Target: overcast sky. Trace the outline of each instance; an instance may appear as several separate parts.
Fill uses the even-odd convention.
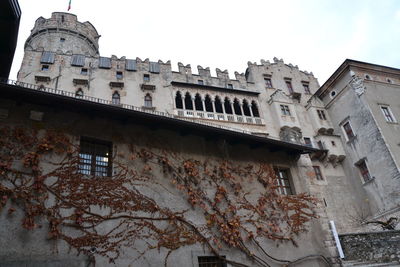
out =
[[[90,21],[96,28],[100,35],[100,55],[105,56],[115,55],[119,57],[149,59],[153,61],[164,60],[171,60],[173,70],[177,70],[177,63],[191,64],[194,73],[197,73],[197,65],[211,68],[211,73],[215,76],[215,68],[228,69],[232,79],[235,72],[245,72],[248,61],[259,62],[263,59],[272,61],[273,57],[283,58],[286,63],[298,65],[301,70],[312,71],[322,84],[338,67],[347,58],[400,68],[400,0],[336,0],[332,1],[316,0],[245,0],[203,0],[199,1],[183,0],[150,0],[146,1],[124,0],[72,0],[72,7],[69,12],[76,14],[81,22]],[[15,79],[22,60],[24,43],[38,17],[49,18],[54,11],[67,11],[68,0],[19,0],[22,11],[18,44],[10,78]]]

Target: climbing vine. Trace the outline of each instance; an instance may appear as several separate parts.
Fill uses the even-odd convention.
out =
[[[269,266],[266,258],[273,259],[262,246],[263,239],[268,239],[283,242],[289,241],[296,246],[295,236],[307,230],[306,223],[317,216],[312,210],[317,200],[307,194],[283,195],[277,193],[276,177],[273,168],[267,163],[242,164],[214,159],[201,160],[187,157],[169,150],[151,149],[130,143],[124,151],[114,151],[113,164],[113,173],[111,177],[97,177],[81,174],[78,169],[79,163],[79,145],[71,137],[53,130],[37,130],[18,127],[1,127],[0,135],[0,212],[8,212],[10,217],[19,208],[23,213],[22,227],[31,230],[41,227],[40,222],[44,217],[47,221],[49,238],[64,241],[81,253],[106,257],[113,263],[120,255],[124,247],[136,248],[137,242],[145,242],[145,248],[137,253],[137,257],[145,257],[147,251],[154,249],[167,249],[166,266],[171,252],[185,246],[200,244],[217,256],[223,247],[236,248],[260,266]],[[168,205],[178,199],[189,204]],[[242,266],[247,265],[227,260],[233,265]],[[172,201],[162,201],[170,197]]]

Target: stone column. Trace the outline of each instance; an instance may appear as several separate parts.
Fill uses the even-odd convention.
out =
[[[206,112],[205,104],[205,100],[203,99],[202,98],[202,103],[203,111]]]

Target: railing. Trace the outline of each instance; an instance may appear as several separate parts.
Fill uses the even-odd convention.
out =
[[[176,112],[178,116],[183,117],[190,117],[204,119],[233,122],[252,124],[262,125],[263,124],[263,120],[262,119],[258,117],[254,117],[242,116],[230,114],[215,113],[200,111],[178,109]]]
[[[164,112],[157,111],[134,106],[125,104],[113,104],[112,101],[83,95],[76,95],[75,93],[51,88],[23,82],[7,79],[0,79],[0,84],[14,85],[33,90],[39,91],[71,98],[79,99],[106,105],[109,105],[120,108],[145,113],[181,120],[216,128],[247,134],[252,135],[250,131],[229,127],[198,120],[191,118],[196,117],[193,111],[182,110],[178,110],[178,116]],[[224,114],[217,114],[217,120],[226,120]],[[208,118],[214,118],[214,113],[206,113]],[[204,112],[200,112],[196,111],[196,113],[202,113],[201,118],[205,118]],[[261,124],[261,119],[255,118],[260,120],[257,124]]]

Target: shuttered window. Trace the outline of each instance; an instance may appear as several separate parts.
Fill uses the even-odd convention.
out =
[[[55,53],[53,52],[49,52],[45,51],[42,53],[41,62],[41,63],[52,64],[54,63],[55,57]]]
[[[126,70],[131,71],[135,71],[137,70],[136,65],[136,60],[132,60],[128,59],[126,61]]]
[[[111,59],[109,58],[104,57],[100,57],[99,60],[99,68],[103,68],[110,69],[111,67]]]
[[[155,73],[159,73],[160,71],[160,67],[159,63],[155,62],[150,62],[149,69],[150,72]]]
[[[78,66],[83,67],[85,64],[85,56],[83,55],[74,55],[72,56],[71,65],[74,66]]]

